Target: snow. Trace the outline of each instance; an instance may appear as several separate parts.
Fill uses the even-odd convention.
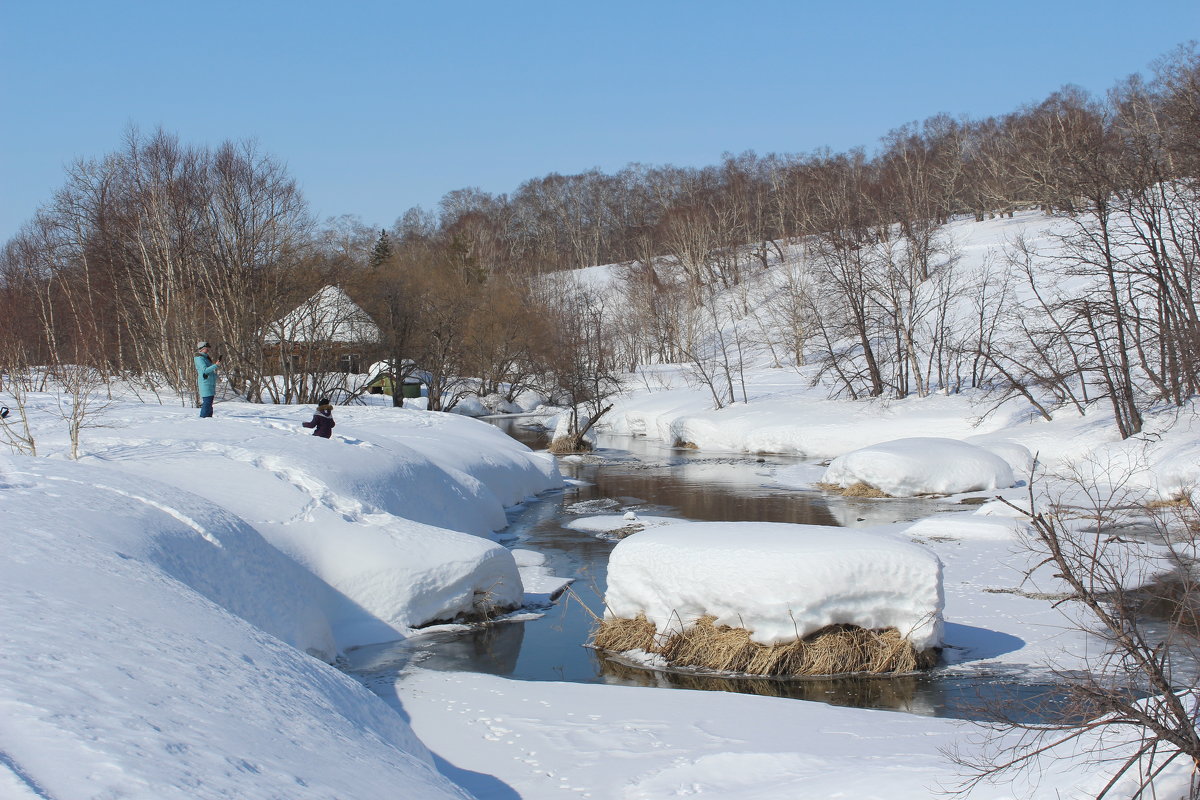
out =
[[[515,563],[505,549],[481,537],[507,524],[503,508],[556,484],[557,471],[550,459],[523,450],[491,426],[450,415],[386,408],[338,408],[333,441],[297,435],[298,426],[276,407],[224,404],[225,413],[209,421],[143,413],[136,422],[116,423],[93,433],[85,462],[100,460],[123,470],[170,483],[218,503],[252,525],[270,543],[333,589],[322,594],[322,607],[336,629],[338,649],[399,638],[415,627],[472,612],[478,598],[503,608],[519,605],[523,592]]]
[[[520,682],[483,674],[435,672],[413,668],[388,698],[411,719],[414,730],[429,747],[449,760],[462,785],[479,798],[580,798],[638,800],[701,796],[733,800],[777,800],[781,798],[854,798],[858,800],[927,800],[958,781],[944,751],[965,744],[981,731],[961,721],[731,693],[548,682]],[[1106,771],[1074,760],[1066,753],[1055,769],[1005,786],[983,784],[969,796],[974,800],[1059,800],[1097,796],[1107,779]],[[1186,798],[1188,768],[1174,765],[1158,784],[1160,798]],[[1127,781],[1120,795],[1131,796]]]
[[[680,520],[676,518],[651,515],[640,515],[632,511],[622,514],[609,514],[581,517],[568,522],[563,526],[569,529],[592,534],[600,538],[620,538],[631,533],[668,525],[678,524]]]
[[[920,538],[930,538],[941,537],[946,539],[971,540],[987,540],[999,542],[1018,542],[1023,534],[1027,534],[1028,527],[1022,520],[998,518],[992,517],[992,509],[989,505],[978,508],[974,517],[965,517],[960,514],[948,514],[922,519],[906,527],[905,532],[908,536]]]
[[[824,474],[823,482],[847,488],[861,482],[895,497],[911,497],[921,495],[945,495],[1008,488],[1014,484],[1013,470],[1006,459],[981,447],[956,440],[938,437],[914,437],[883,442],[853,451],[834,459]],[[1020,457],[1016,446],[1010,444],[1006,452],[1015,457]]]
[[[564,584],[538,552],[502,549],[492,540],[510,507],[563,482],[551,457],[526,450],[483,422],[408,408],[338,407],[334,439],[315,439],[300,428],[304,410],[223,402],[209,421],[189,410],[119,400],[89,419],[75,464],[54,394],[28,396],[40,457],[0,455],[0,631],[0,798],[421,798],[654,798],[701,795],[737,800],[785,797],[927,798],[959,776],[942,749],[974,751],[976,729],[958,720],[934,718],[916,701],[903,714],[728,693],[642,687],[516,681],[497,676],[405,668],[396,681],[362,685],[326,663],[359,643],[421,636],[424,626],[470,612],[478,602],[543,607]],[[941,609],[942,669],[950,675],[1048,675],[1048,664],[1076,669],[1094,646],[1047,597],[1063,587],[1042,570],[1026,581],[1028,529],[1020,514],[1002,502],[965,507],[953,500],[859,500],[838,512],[849,528],[778,537],[748,523],[690,523],[638,513],[635,521],[582,508],[569,527],[588,537],[643,526],[615,547],[609,589],[616,606],[753,618],[757,637],[793,635],[802,577],[857,614],[914,620],[920,607]],[[1200,479],[1200,424],[1195,407],[1148,409],[1143,436],[1121,442],[1106,408],[1058,409],[1045,421],[1023,401],[964,394],[853,402],[830,398],[808,370],[750,365],[746,370],[748,399],[719,410],[679,365],[642,369],[601,423],[610,432],[692,442],[708,453],[780,453],[806,461],[764,471],[762,482],[811,494],[829,469],[817,463],[906,438],[938,438],[937,448],[902,446],[887,458],[942,455],[910,470],[878,457],[866,467],[913,493],[983,492],[947,482],[978,469],[990,493],[1024,505],[1028,486],[1001,486],[1027,480],[1036,455],[1042,480],[1066,492],[1073,474],[1161,500],[1194,491]],[[1108,778],[1106,766],[1070,754],[1026,783],[981,786],[973,799],[1093,797]],[[1016,219],[949,225],[965,269],[982,264],[1014,233],[1035,236],[1048,220],[1021,213]],[[528,393],[516,401],[553,429],[563,411]],[[1187,774],[1183,764],[1156,780],[1156,797],[1178,799]],[[614,267],[579,274],[596,291],[609,291]],[[903,521],[897,503],[930,503],[922,519]],[[931,577],[941,562],[941,607]],[[701,597],[684,596],[686,581],[705,590]],[[680,468],[719,474],[721,465]],[[839,587],[851,570],[868,576]],[[809,625],[822,617],[800,608]]]
[[[687,386],[685,370],[660,368],[654,374],[671,388],[649,391],[639,388],[616,400],[613,409],[599,424],[609,432],[642,435],[668,441],[691,441],[704,451],[792,454],[813,459],[832,458],[858,448],[897,438],[899,427],[908,436],[930,436],[963,439],[1003,429],[1007,420],[1003,413],[981,420],[969,399],[959,396],[932,395],[901,400],[852,403],[828,398],[825,388],[811,387],[808,375],[789,369],[759,369],[747,377],[750,401],[713,411],[707,389]]]
[[[364,688],[301,650],[328,651],[330,628],[313,601],[315,581],[233,516],[189,493],[110,469],[48,460],[12,458],[4,462],[5,557],[0,564],[0,626],[5,632],[5,656],[0,661],[0,744],[4,764],[34,797],[108,797],[151,798],[242,797],[326,798],[351,790],[357,796],[380,796],[400,781],[428,798],[461,796],[434,770],[431,758],[399,717],[383,709]]]
[[[307,798],[391,796],[399,786],[412,798],[463,797],[403,720],[363,686],[325,663],[351,644],[413,635],[413,626],[470,610],[481,594],[496,603],[522,603],[523,589],[512,554],[484,537],[505,523],[504,506],[562,483],[552,460],[533,453],[485,424],[450,415],[386,409],[339,408],[337,435],[330,442],[305,434],[300,411],[225,402],[211,420],[198,420],[194,411],[117,401],[104,412],[104,426],[85,431],[80,462],[60,458],[68,443],[54,425],[51,396],[30,394],[29,407],[40,450],[51,458],[0,455],[0,506],[6,547],[0,566],[0,628],[6,632],[0,679],[0,797]]]
[[[920,651],[942,645],[942,565],[935,554],[918,545],[865,532],[830,527],[771,523],[691,522],[662,527],[625,538],[616,545],[609,559],[608,588],[605,596],[606,618],[634,618],[643,614],[662,635],[686,630],[705,614],[716,618],[713,624],[748,629],[751,640],[767,646],[801,639],[831,624],[852,624],[869,629],[895,628]]]
[[[573,579],[557,577],[546,564],[546,556],[538,551],[518,549],[512,549],[512,555],[518,567],[525,592],[522,604],[527,607],[547,606]]]
[[[415,670],[397,688],[397,701],[412,717],[415,731],[435,752],[454,753],[456,766],[475,780],[465,784],[480,797],[564,797],[656,800],[669,797],[706,796],[737,800],[795,797],[926,800],[946,773],[940,750],[958,740],[960,723],[895,713],[842,708],[728,693],[551,683],[517,683],[492,676]],[[511,794],[506,795],[478,778],[493,775]]]
[[[554,422],[551,440],[563,438],[588,428],[591,417],[581,412],[575,421],[576,425],[572,431],[572,421],[570,413],[560,413]],[[596,439],[596,433],[594,429],[589,429],[584,435],[584,441],[594,444]]]

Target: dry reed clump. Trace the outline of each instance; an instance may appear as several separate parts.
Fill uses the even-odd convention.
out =
[[[698,450],[699,446],[696,443],[678,438],[673,441],[673,447],[676,448]]]
[[[904,673],[932,666],[936,659],[935,651],[919,652],[893,628],[875,631],[849,625],[828,626],[801,640],[768,646],[751,641],[746,629],[715,625],[715,617],[705,615],[686,631],[674,633],[664,640],[644,616],[633,619],[603,619],[593,637],[593,644],[600,649],[621,652],[634,649],[661,654],[670,665],[698,667],[720,671],[777,677],[803,675],[831,675],[849,673]]]
[[[860,481],[848,487],[843,487],[837,484],[823,482],[819,482],[815,485],[821,490],[849,497],[864,498],[891,498],[892,496],[875,487]]]
[[[879,489],[864,482],[858,482],[844,489],[843,494],[848,497],[877,498],[888,498],[892,496]]]
[[[643,614],[633,619],[623,618],[609,618],[600,620],[593,634],[592,644],[599,649],[620,652],[635,650],[653,651],[656,635],[656,629],[653,623],[649,622]]]
[[[551,453],[557,455],[561,455],[590,452],[593,448],[590,442],[581,437],[573,435],[568,435],[553,439],[550,443],[548,448]]]
[[[1189,493],[1185,492],[1180,492],[1168,498],[1152,500],[1145,504],[1147,509],[1154,510],[1159,509],[1186,508],[1192,505],[1192,499]]]
[[[633,524],[614,529],[607,532],[607,536],[620,540],[639,532],[645,529],[645,525],[639,524]]]

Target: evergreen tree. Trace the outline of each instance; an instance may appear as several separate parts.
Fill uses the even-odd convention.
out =
[[[393,256],[393,249],[390,239],[386,230],[381,230],[380,236],[372,252],[369,263],[371,267],[375,267],[388,261]]]

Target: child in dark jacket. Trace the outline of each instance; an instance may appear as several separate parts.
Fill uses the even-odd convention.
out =
[[[319,401],[317,409],[311,421],[301,423],[304,428],[314,428],[313,435],[327,439],[331,438],[332,429],[335,425],[332,415],[333,408],[328,399],[323,398]]]

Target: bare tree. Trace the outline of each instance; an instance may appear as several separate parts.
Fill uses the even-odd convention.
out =
[[[56,382],[62,390],[53,394],[57,415],[66,423],[71,448],[70,457],[77,461],[80,454],[81,435],[84,428],[102,427],[102,412],[112,405],[111,397],[100,393],[101,388],[107,387],[109,377],[100,369],[92,365],[67,363],[55,365],[52,371]]]
[[[1168,502],[1149,504],[1131,480],[1140,465],[1092,458],[1069,466],[1057,477],[1061,495],[1036,497],[1033,480],[1024,513],[1029,522],[1029,545],[1036,558],[1026,577],[1044,592],[1048,573],[1056,583],[1057,604],[1073,627],[1103,645],[1088,654],[1083,665],[1053,666],[1054,676],[1068,700],[1049,722],[1029,723],[1027,711],[1046,712],[1045,708],[1009,707],[991,709],[997,722],[987,726],[981,751],[951,754],[969,775],[958,788],[965,793],[983,782],[992,782],[1045,768],[1048,762],[1065,757],[1100,764],[1112,777],[1095,796],[1152,797],[1155,777],[1180,760],[1193,777],[1189,797],[1200,796],[1195,770],[1200,763],[1200,675],[1197,671],[1200,594],[1195,569],[1200,515],[1186,490]],[[1152,527],[1152,535],[1136,535],[1133,515]],[[1165,626],[1147,617],[1149,603],[1166,616]],[[1165,573],[1169,580],[1154,580]]]
[[[741,329],[742,320],[732,296],[711,285],[699,287],[695,293],[695,305],[692,313],[694,333],[684,351],[693,377],[710,391],[714,408],[719,409],[739,400],[747,402],[744,372],[746,363],[751,354],[750,344]]]
[[[543,387],[551,394],[564,395],[571,412],[567,434],[581,436],[580,414],[595,420],[604,410],[607,400],[621,389],[621,381],[612,356],[609,316],[604,300],[593,291],[566,278],[554,279],[543,283],[548,312],[553,320],[552,335],[544,340],[540,361],[547,384]]]
[[[37,455],[36,441],[30,422],[28,396],[35,384],[34,370],[29,364],[22,343],[14,338],[0,340],[0,403],[7,411],[0,416],[0,429],[5,441],[13,452],[33,456]]]
[[[229,379],[238,394],[254,401],[261,398],[270,365],[265,362],[267,328],[263,321],[278,319],[289,309],[284,305],[292,296],[288,286],[297,282],[293,273],[307,251],[311,224],[297,186],[279,163],[259,152],[253,143],[226,143],[208,158],[203,234],[198,244],[199,267],[195,280],[211,326],[205,337],[222,342]]]

